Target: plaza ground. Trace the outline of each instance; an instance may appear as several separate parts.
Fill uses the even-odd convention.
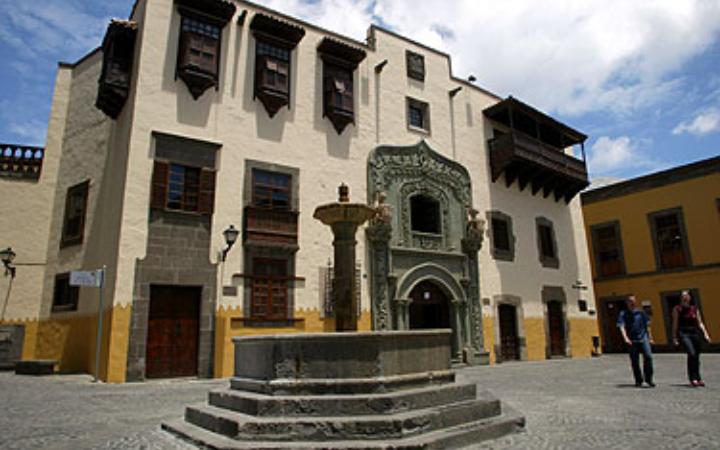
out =
[[[695,389],[686,386],[684,354],[655,354],[657,388],[634,388],[627,355],[608,355],[593,359],[506,363],[492,366],[461,369],[458,373],[459,380],[477,382],[482,388],[491,390],[505,402],[526,415],[528,431],[497,440],[477,444],[476,449],[720,449],[720,354],[703,355],[703,371],[708,387]],[[88,375],[67,375],[36,378],[0,372],[0,449],[141,449],[164,450],[193,448],[159,430],[159,425],[163,420],[181,417],[185,404],[205,402],[208,390],[226,386],[228,380],[168,380],[119,385],[94,384]]]

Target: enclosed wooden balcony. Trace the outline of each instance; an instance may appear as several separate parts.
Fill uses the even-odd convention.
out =
[[[546,198],[553,194],[556,201],[563,199],[568,202],[579,192],[589,185],[583,145],[587,136],[557,121],[537,110],[511,97],[483,111],[485,115],[494,123],[494,137],[488,141],[492,180],[496,181],[504,174],[506,183],[509,188],[516,180],[521,191],[530,185],[533,195],[541,191]],[[580,144],[584,159],[579,159],[565,152],[565,148]]]
[[[275,246],[293,250],[298,248],[298,212],[289,210],[262,208],[250,205],[245,207],[244,245]]]

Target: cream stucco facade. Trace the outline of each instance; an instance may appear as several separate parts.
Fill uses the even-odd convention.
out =
[[[23,257],[47,264],[30,268],[19,266],[4,321],[23,321],[36,331],[26,332],[25,358],[53,357],[60,361],[61,370],[91,371],[94,363],[94,318],[97,311],[97,290],[81,288],[76,310],[64,312],[52,311],[56,275],[72,270],[88,270],[107,265],[105,327],[101,376],[110,381],[143,378],[148,313],[140,303],[156,285],[183,285],[185,253],[159,249],[158,243],[181,249],[185,245],[174,231],[154,231],[152,207],[154,161],[167,151],[163,139],[173,139],[202,147],[213,161],[205,168],[215,171],[213,211],[207,223],[207,246],[186,259],[189,268],[199,260],[214,278],[212,289],[203,291],[202,305],[209,304],[213,314],[200,309],[200,351],[211,348],[207,364],[200,362],[199,374],[230,376],[233,335],[332,330],[332,320],[323,313],[326,290],[322,273],[333,254],[331,230],[312,217],[315,206],[335,200],[337,187],[342,181],[351,187],[351,200],[371,204],[376,200],[368,197],[368,157],[379,146],[411,147],[424,140],[432,151],[463,167],[470,176],[472,205],[484,220],[492,210],[512,217],[513,261],[493,257],[490,220],[477,259],[483,345],[493,361],[501,348],[499,305],[515,305],[519,358],[542,359],[550,356],[549,299],[561,302],[566,356],[589,356],[597,327],[593,312],[579,310],[578,299],[595,305],[584,228],[578,197],[567,202],[519,188],[516,180],[509,187],[504,176],[492,181],[489,145],[494,125],[482,112],[503,99],[452,75],[449,56],[377,27],[370,27],[367,42],[360,43],[247,2],[234,1],[235,15],[222,27],[217,83],[195,100],[177,73],[182,16],[178,4],[170,0],[138,0],[130,19],[136,32],[128,99],[114,120],[93,106],[103,66],[103,51],[95,51],[74,65],[60,65],[47,140],[42,180],[30,187],[0,180],[2,195],[24,205],[3,221],[43,223],[32,238],[25,229],[2,227],[17,230],[2,237]],[[290,321],[260,325],[247,320],[247,292],[253,288],[247,265],[249,247],[238,241],[222,262],[223,232],[231,223],[243,230],[250,162],[292,170],[297,212],[297,245],[289,287],[292,309]],[[256,44],[251,22],[258,13],[303,29],[305,34],[290,54],[289,104],[271,118],[262,103],[254,97]],[[327,36],[366,53],[353,73],[354,121],[339,134],[323,112],[323,64],[317,48]],[[67,188],[89,179],[84,238],[80,245],[61,247]],[[357,244],[361,284],[361,328],[372,328],[373,306],[369,244],[362,229]],[[554,231],[559,268],[543,267],[539,257],[536,218],[549,220]],[[428,104],[429,132],[408,126],[407,97]],[[409,78],[406,68],[407,50],[424,57],[424,82]],[[170,270],[177,261],[176,277],[141,267],[154,261]],[[2,293],[8,291],[8,278],[0,279]],[[464,214],[452,218],[465,227]]]

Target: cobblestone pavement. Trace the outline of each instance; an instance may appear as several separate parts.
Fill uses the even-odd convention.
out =
[[[634,387],[627,357],[623,355],[610,355],[594,359],[511,363],[459,370],[459,380],[475,381],[483,388],[491,390],[509,405],[524,413],[527,419],[527,431],[497,440],[478,444],[478,449],[720,449],[720,355],[703,355],[703,369],[708,387],[695,389],[686,387],[684,355],[655,355],[657,389]],[[227,385],[227,380],[178,380],[119,385],[93,384],[89,376],[79,375],[36,378],[0,372],[0,449],[107,449],[188,450],[192,448],[159,430],[159,423],[167,419],[181,417],[185,404],[205,402],[207,391]]]

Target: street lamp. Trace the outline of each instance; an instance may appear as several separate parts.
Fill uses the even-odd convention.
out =
[[[225,262],[227,254],[235,243],[237,239],[239,234],[239,230],[238,230],[231,224],[227,229],[223,231],[223,235],[224,235],[226,243],[226,248],[222,250],[222,261]]]
[[[5,276],[10,275],[12,279],[15,277],[15,273],[16,269],[12,263],[16,255],[16,253],[9,247],[3,250],[0,250],[0,258],[5,268]]]

